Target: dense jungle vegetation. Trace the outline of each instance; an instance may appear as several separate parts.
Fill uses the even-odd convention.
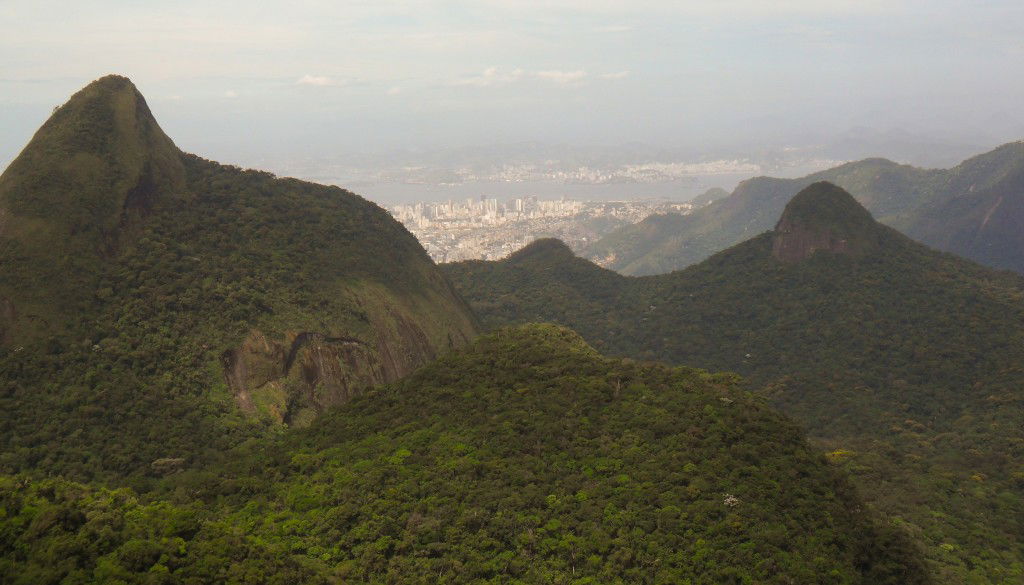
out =
[[[489,327],[538,320],[569,326],[604,353],[741,373],[751,389],[806,426],[815,444],[838,466],[850,472],[866,499],[923,544],[934,567],[946,582],[1011,584],[1024,580],[1024,435],[1020,422],[1024,416],[1024,280],[927,248],[877,224],[871,237],[880,243],[874,252],[857,257],[821,252],[800,263],[783,263],[772,257],[773,233],[761,235],[681,272],[641,278],[624,277],[574,256],[560,241],[539,241],[502,262],[462,262],[443,267]]]
[[[1022,287],[1018,279],[926,250],[889,231],[870,232],[883,252],[850,257],[817,254],[803,263],[774,262],[768,235],[687,271],[654,279],[629,279],[577,259],[560,242],[539,242],[503,263],[471,263],[446,268],[490,326],[548,319],[572,327],[583,336],[550,324],[501,329],[465,347],[477,335],[477,318],[411,235],[380,208],[346,191],[221,165],[177,151],[129,80],[111,75],[90,85],[60,107],[0,178],[0,581],[7,583],[779,583],[889,584],[942,582],[1015,583],[1022,575],[1020,380]],[[313,351],[297,362],[302,341],[315,338],[359,347],[359,353]],[[349,402],[327,400],[326,372],[359,385]],[[646,362],[651,359],[738,372],[748,378]],[[765,399],[794,415],[813,435],[768,406]]]
[[[493,333],[391,385],[379,387],[318,419],[312,426],[269,441],[253,441],[237,448],[220,465],[169,475],[145,495],[23,475],[0,478],[0,580],[9,583],[613,583],[822,583],[879,585],[929,582],[916,550],[899,531],[872,519],[847,481],[806,443],[799,428],[738,387],[733,376],[601,357],[572,332],[551,325],[533,325]]]
[[[0,233],[0,465],[1,471],[42,470],[77,480],[131,476],[143,483],[160,472],[152,467],[159,460],[181,460],[184,466],[210,459],[248,437],[276,432],[266,415],[241,413],[225,381],[221,357],[255,329],[282,338],[290,331],[313,331],[365,340],[372,357],[390,348],[407,364],[421,364],[434,356],[422,346],[444,352],[475,334],[475,319],[413,237],[380,207],[346,191],[222,165],[177,151],[153,120],[144,101],[127,79],[111,77],[96,81],[60,108],[0,179],[0,209],[7,221]],[[283,399],[309,402],[295,391]],[[407,331],[383,331],[397,322]]]

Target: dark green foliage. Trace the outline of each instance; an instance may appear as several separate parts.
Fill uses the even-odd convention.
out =
[[[929,582],[913,550],[895,531],[872,522],[846,481],[806,444],[799,429],[737,388],[733,377],[601,357],[573,333],[553,326],[535,325],[488,335],[463,351],[452,353],[396,384],[375,389],[275,443],[251,444],[238,449],[224,466],[170,476],[149,499],[53,481],[0,480],[0,506],[7,514],[0,537],[0,581],[38,583],[70,576],[81,581],[169,582],[522,583],[769,583],[908,584]]]
[[[375,206],[338,189],[274,178],[268,174],[227,168],[196,158],[188,158],[189,185],[198,194],[187,203],[156,207],[132,247],[103,263],[97,273],[66,276],[65,283],[78,293],[78,318],[65,324],[61,331],[37,342],[0,348],[0,406],[6,413],[0,421],[1,465],[7,469],[48,469],[81,479],[108,472],[120,474],[146,472],[150,462],[161,457],[201,458],[206,450],[219,451],[253,423],[227,420],[239,417],[220,373],[219,356],[228,348],[238,344],[253,327],[327,331],[342,328],[352,334],[365,334],[366,319],[340,285],[365,281],[386,283],[396,296],[430,294],[431,285],[446,294],[447,288],[413,238]],[[15,280],[19,275],[6,270],[1,278]],[[453,310],[439,303],[437,311]]]
[[[390,361],[409,370],[433,356],[423,346],[442,352],[474,335],[475,319],[410,233],[377,206],[343,190],[225,166],[178,152],[159,130],[134,87],[124,78],[104,78],[79,93],[56,113],[0,180],[0,249],[0,471],[43,470],[78,480],[132,476],[137,483],[161,473],[150,465],[158,459],[184,459],[186,467],[215,459],[240,440],[274,431],[254,416],[243,416],[225,382],[220,358],[255,329],[283,338],[286,332],[308,331],[363,340],[374,350],[383,345],[400,355]],[[73,180],[68,191],[47,191],[34,182],[52,167],[64,169]],[[144,169],[168,167],[166,148],[172,148],[180,177],[149,186]],[[87,160],[100,171],[61,167],[63,160]],[[374,317],[390,315],[407,330],[390,331]],[[133,168],[143,169],[139,184],[119,180]],[[128,119],[109,126],[107,116],[128,115]],[[291,395],[297,409],[313,399]],[[397,342],[411,338],[419,344],[411,349]],[[78,229],[78,217],[95,231]]]
[[[952,252],[990,266],[1024,273],[1024,142],[1011,143],[968,160],[949,170],[921,169],[881,159],[865,159],[797,179],[753,178],[740,184],[732,194],[686,216],[671,214],[653,216],[635,225],[620,228],[593,244],[584,254],[623,274],[642,275],[665,273],[695,264],[722,250],[772,228],[787,202],[800,190],[818,181],[829,181],[847,190],[879,220],[930,246]]]
[[[6,228],[14,232],[22,231],[21,223],[39,221],[66,234],[87,252],[109,248],[126,218],[124,213],[146,207],[157,197],[170,195],[182,186],[183,172],[178,150],[156,123],[143,97],[127,78],[116,76],[107,76],[87,86],[54,112],[25,149],[0,177],[0,206],[21,219]],[[21,233],[22,238],[44,235]]]
[[[5,513],[0,524],[0,581],[13,585],[66,584],[154,584],[263,583],[285,585],[295,583],[328,583],[318,572],[323,566],[317,559],[298,555],[287,545],[268,543],[248,529],[214,513],[201,502],[144,501],[130,489],[107,490],[55,479],[32,481],[25,477],[0,476],[0,509]]]
[[[995,272],[919,245],[887,228],[873,227],[879,249],[864,256],[818,252],[803,262],[783,263],[772,257],[773,234],[762,235],[686,270],[661,276],[628,279],[579,259],[560,256],[553,262],[525,251],[518,256],[531,261],[469,262],[445,266],[446,271],[489,326],[545,319],[573,328],[604,353],[740,372],[751,387],[806,426],[817,445],[854,476],[866,498],[921,542],[946,583],[1017,583],[1024,577],[1024,428],[1024,280],[1012,274]]]
[[[179,152],[161,132],[133,86],[124,78],[104,78],[62,106],[0,181],[0,473],[0,583],[334,583],[435,582],[912,584],[929,582],[915,548],[891,522],[877,523],[836,469],[806,443],[799,429],[740,388],[734,376],[602,358],[573,333],[546,325],[498,332],[463,352],[450,353],[407,380],[378,388],[297,431],[237,408],[246,402],[222,367],[248,340],[268,346],[284,339],[332,338],[361,346],[390,380],[474,336],[476,321],[410,234],[378,208],[345,191],[219,165]],[[644,289],[614,286],[550,241],[508,261],[528,275],[577,262],[567,278],[550,287],[544,275],[533,277],[539,300],[564,292],[583,319],[597,324],[588,337],[611,325],[625,348],[641,343],[631,306],[656,314]],[[242,389],[269,393],[282,419],[315,403],[323,385],[296,392],[279,378]],[[513,293],[500,304],[511,312],[522,301]],[[353,366],[335,353],[333,368]]]
[[[863,237],[866,233],[875,231],[876,224],[870,213],[860,205],[844,190],[828,182],[817,182],[802,190],[788,202],[780,221],[786,221],[795,227],[805,227],[817,229],[825,229],[843,238],[854,238]]]

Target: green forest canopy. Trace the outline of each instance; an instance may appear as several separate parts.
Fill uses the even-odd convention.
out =
[[[538,241],[502,262],[462,262],[442,266],[489,327],[532,321],[550,321],[574,329],[603,353],[741,373],[755,391],[806,426],[818,447],[852,475],[867,499],[917,538],[947,583],[1016,583],[1024,577],[1024,432],[1024,280],[1015,275],[992,271],[953,256],[932,251],[883,226],[875,226],[879,249],[862,257],[819,252],[801,263],[781,263],[772,256],[773,233],[764,234],[681,272],[642,278],[625,277],[576,257],[560,241]]]

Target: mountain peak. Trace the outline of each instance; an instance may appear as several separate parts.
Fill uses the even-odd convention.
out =
[[[139,91],[128,77],[116,74],[109,74],[95,80],[82,89],[93,87],[101,88],[106,88],[110,90],[123,90]]]
[[[775,228],[773,243],[773,257],[786,262],[796,262],[807,258],[821,250],[839,254],[860,255],[876,247],[878,239],[878,225],[867,210],[858,203],[849,193],[833,184],[825,181],[815,183],[803,189],[788,203]]]
[[[544,260],[548,261],[560,259],[574,259],[575,255],[569,246],[559,239],[555,238],[542,238],[532,242],[509,256],[509,261],[516,263],[528,262],[538,260]]]
[[[180,191],[184,184],[184,169],[180,152],[158,125],[143,96],[127,77],[109,75],[94,81],[76,93],[63,105],[57,108],[0,178],[0,217],[10,214],[23,220],[5,222],[0,235],[15,238],[32,237],[41,230],[53,237],[86,236],[96,248],[109,247],[126,221],[148,210],[158,198]]]

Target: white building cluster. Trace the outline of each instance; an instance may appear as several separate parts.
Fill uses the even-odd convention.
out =
[[[393,206],[389,211],[413,233],[436,262],[449,262],[474,259],[494,260],[502,258],[541,237],[558,237],[575,249],[580,249],[618,226],[637,222],[654,213],[687,213],[692,209],[689,203],[644,200],[589,202],[574,200],[542,200],[532,196],[503,201],[493,198],[482,197],[475,199]]]
[[[460,201],[451,201],[436,203],[418,203],[411,205],[399,205],[391,208],[392,215],[411,229],[426,229],[445,226],[451,228],[491,226],[532,219],[567,217],[579,214],[583,208],[583,201],[562,200],[553,201],[539,200],[534,196],[513,199],[506,202],[500,202],[495,198],[482,197],[477,200],[470,198]]]

